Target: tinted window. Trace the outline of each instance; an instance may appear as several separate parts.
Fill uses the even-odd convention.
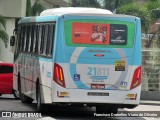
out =
[[[21,38],[20,42],[21,40],[20,45],[20,51],[23,51],[24,49],[24,44],[26,37],[25,39],[26,33],[26,29],[25,31],[26,27],[24,25],[22,28],[21,36],[20,40]]]
[[[36,27],[36,37],[35,46],[34,50],[35,48],[35,53],[38,53],[39,43],[39,38],[40,26],[38,24]]]
[[[45,56],[51,57],[53,52],[54,32],[55,34],[55,24],[53,23],[39,23],[34,25],[32,25],[34,24],[30,25],[29,24],[20,26],[22,28],[20,28],[21,30],[19,42],[18,41],[19,45],[20,51],[25,51],[27,53],[35,53],[40,55]]]
[[[48,25],[48,34],[47,41],[46,54],[47,56],[49,53],[49,52],[51,41],[50,36],[51,38],[51,25]]]
[[[0,74],[9,73],[13,73],[13,67],[7,66],[0,66]]]
[[[30,48],[30,52],[33,52],[34,42],[35,38],[35,34],[36,30],[35,32],[35,26],[32,26],[31,29],[31,35]]]
[[[43,50],[43,54],[46,55],[46,48],[50,46],[47,46],[47,42],[49,37],[48,35],[49,31],[49,25],[45,25],[45,30],[44,41]]]
[[[53,50],[54,36],[55,29],[54,31],[55,27],[55,26],[56,25],[52,24],[50,25],[49,26],[48,31],[48,35],[47,44],[46,53],[48,56],[52,56]]]
[[[43,54],[44,48],[44,44],[45,38],[44,40],[45,36],[45,25],[42,25],[42,29],[41,40],[40,50],[40,54]]]
[[[20,28],[20,25],[18,30],[20,31],[18,39],[18,51],[20,51],[21,43],[22,39],[21,41],[22,37],[22,33],[23,33],[22,25]]]
[[[30,30],[30,26],[27,26],[27,32],[26,36],[27,34],[26,38],[25,51],[28,51],[30,38],[30,32],[31,34]]]

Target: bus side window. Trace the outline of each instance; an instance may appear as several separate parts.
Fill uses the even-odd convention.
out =
[[[38,54],[41,54],[40,47],[41,47],[42,35],[42,25],[40,25],[39,28],[39,35],[38,48]]]
[[[46,53],[50,58],[52,56],[53,50],[54,36],[54,24],[50,24],[50,27],[48,35],[48,39],[47,43],[48,45],[47,46],[47,50],[46,48],[47,53]]]
[[[40,26],[38,25],[36,25],[36,30],[35,35],[36,33],[35,38],[36,36],[35,40],[36,38],[35,42],[34,47],[34,52],[37,53],[38,53],[39,43],[39,38],[40,30]]]
[[[19,31],[20,31],[18,39],[18,51],[20,51],[21,44],[23,35],[23,28],[24,27],[20,26],[19,25],[20,29]]]
[[[23,26],[22,30],[21,43],[20,47],[20,51],[24,51],[24,45],[26,38],[26,26]]]
[[[41,36],[41,40],[40,49],[39,53],[42,54],[43,54],[44,48],[44,44],[45,32],[45,25],[42,25],[42,30],[41,34],[42,32]]]
[[[29,47],[30,37],[30,32],[31,34],[30,30],[30,26],[27,26],[27,33],[26,38],[25,51],[27,52]]]
[[[52,24],[51,27],[51,34],[52,32],[51,38],[51,42],[50,53],[49,53],[51,57],[53,53],[54,38],[55,36],[55,24]]]
[[[46,55],[49,55],[49,53],[51,38],[50,40],[51,34],[51,25],[49,23],[48,28],[47,41],[46,47],[47,45],[46,50]]]
[[[49,28],[49,24],[46,24],[45,27],[44,42],[44,44],[42,50],[43,48],[43,55],[46,56],[46,48],[48,47],[47,44],[48,38]]]
[[[34,40],[35,36],[35,25],[32,25],[31,30],[31,39],[30,44],[29,48],[30,46],[29,51],[32,52],[33,52],[34,43],[35,39]]]

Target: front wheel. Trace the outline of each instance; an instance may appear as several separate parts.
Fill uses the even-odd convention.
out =
[[[15,90],[13,90],[13,95],[17,101],[18,100],[20,99],[19,92]]]

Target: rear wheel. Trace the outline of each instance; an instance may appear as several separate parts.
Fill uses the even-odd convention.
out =
[[[29,97],[22,93],[21,89],[21,85],[20,78],[17,79],[20,79],[18,81],[19,85],[18,83],[19,96],[22,103],[27,103],[31,104],[33,101],[33,99]]]
[[[41,101],[41,95],[40,88],[40,84],[38,82],[36,86],[37,87],[36,91],[36,95],[37,105],[37,111],[44,111],[44,106]]]
[[[19,92],[15,90],[13,90],[13,95],[17,101],[18,100],[20,99],[19,94]]]
[[[117,107],[109,106],[105,106],[99,105],[97,106],[96,107],[96,112],[99,113],[106,113],[111,114],[109,113],[117,114],[118,110],[118,108]]]

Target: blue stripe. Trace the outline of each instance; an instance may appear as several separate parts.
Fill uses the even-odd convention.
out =
[[[25,17],[20,20],[19,20],[18,24],[25,23],[38,22],[51,22],[56,21],[58,17],[56,16],[39,16],[37,17]]]
[[[117,21],[122,21],[125,22],[123,21],[135,23],[135,17],[131,16],[121,17],[117,17],[113,15],[113,18],[111,15],[107,16],[108,15],[104,16],[79,16],[65,15],[64,20],[76,20],[80,19],[78,20],[85,19],[90,19],[94,20],[95,19],[104,20],[108,19],[106,20],[117,20],[115,21],[119,20]]]
[[[54,62],[53,59],[43,58],[36,58],[36,60],[49,62]]]
[[[57,20],[57,16],[38,16],[40,17],[36,17],[36,22],[49,22],[56,21]]]
[[[141,45],[141,26],[140,19],[137,19],[137,23],[136,23],[138,27],[137,26],[136,33],[135,37],[136,35],[135,40],[136,38],[135,45],[134,53],[133,64],[136,65],[141,65],[142,63],[142,58]]]

